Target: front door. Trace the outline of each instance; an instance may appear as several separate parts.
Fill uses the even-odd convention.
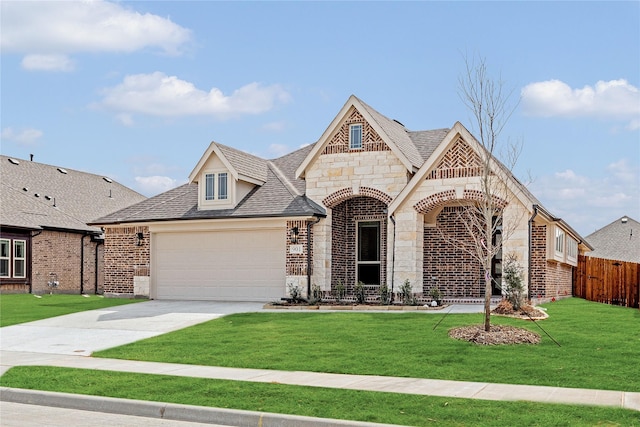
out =
[[[357,280],[367,285],[380,285],[381,269],[380,246],[380,232],[381,230],[380,221],[363,221],[358,222],[357,233]]]

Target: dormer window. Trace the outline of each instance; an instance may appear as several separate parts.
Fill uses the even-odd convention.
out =
[[[218,200],[224,200],[228,199],[228,175],[225,171],[220,173],[209,173],[205,175],[205,200],[209,201]]]
[[[350,149],[362,149],[362,124],[352,124],[349,128],[349,145]]]

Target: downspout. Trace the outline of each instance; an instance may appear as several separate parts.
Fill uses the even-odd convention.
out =
[[[85,232],[82,236],[81,238],[81,242],[80,263],[80,295],[84,294],[84,288],[83,284],[84,274],[84,239],[89,235]]]
[[[529,235],[528,242],[528,275],[527,279],[528,293],[528,299],[531,300],[531,276],[532,276],[531,272],[532,266],[532,224],[538,213],[538,205],[534,203],[533,208],[534,212],[528,222]]]
[[[395,259],[396,227],[396,223],[393,215],[392,213],[389,217],[391,221],[393,224],[393,234],[392,255],[391,278],[391,295],[390,302],[393,303],[394,301],[394,283],[395,263]]]
[[[98,293],[98,284],[99,276],[98,272],[99,266],[99,246],[104,244],[104,241],[98,240],[95,241],[96,244],[95,251],[95,277],[94,290],[94,294],[97,295]]]
[[[311,230],[312,226],[318,223],[322,219],[318,216],[315,222],[307,222],[307,299],[310,299],[311,293],[311,266],[312,262],[311,255]]]
[[[29,292],[30,295],[33,291],[33,250],[32,252],[33,244],[33,238],[39,236],[42,232],[42,230],[38,230],[36,231],[32,231],[30,234],[29,244],[27,249],[29,256],[28,258],[29,264],[27,267],[29,272],[29,284],[28,282]]]

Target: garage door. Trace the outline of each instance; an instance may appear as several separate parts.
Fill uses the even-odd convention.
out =
[[[159,299],[172,299],[246,301],[273,301],[285,296],[285,235],[282,230],[271,229],[206,232],[166,233],[154,233],[152,261],[152,297]]]

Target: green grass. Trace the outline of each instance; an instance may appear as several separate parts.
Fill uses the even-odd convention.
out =
[[[0,385],[8,387],[15,387],[114,397],[258,411],[416,426],[506,426],[510,425],[545,426],[640,426],[639,412],[616,408],[546,404],[523,402],[502,402],[409,395],[389,393],[320,388],[154,375],[48,367],[16,367],[11,369],[0,378]]]
[[[640,378],[637,374],[637,359],[640,352],[640,312],[636,309],[605,305],[577,299],[567,299],[545,305],[551,318],[538,323],[562,346],[557,345],[532,322],[493,316],[492,322],[516,325],[540,333],[543,339],[539,345],[480,346],[448,338],[447,332],[451,327],[482,322],[482,315],[438,315],[419,313],[333,313],[305,312],[251,313],[228,316],[175,332],[96,353],[100,357],[218,366],[426,378],[632,391],[640,392]]]
[[[45,294],[38,298],[31,294],[4,294],[0,296],[0,327],[8,326],[77,312],[91,310],[137,302],[142,300],[114,298],[106,298],[96,295],[92,295],[88,297],[84,297],[80,295],[67,295],[59,294],[49,295]]]

